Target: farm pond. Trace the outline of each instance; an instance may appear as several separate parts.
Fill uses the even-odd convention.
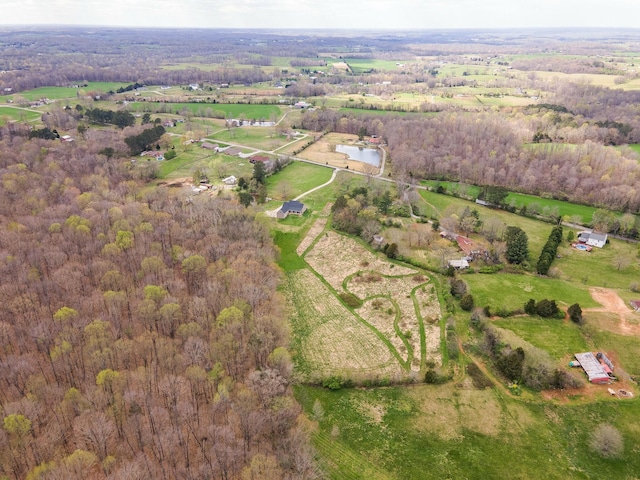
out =
[[[338,144],[336,147],[336,152],[343,153],[347,155],[351,160],[360,161],[374,166],[379,167],[381,158],[378,149],[368,148]]]

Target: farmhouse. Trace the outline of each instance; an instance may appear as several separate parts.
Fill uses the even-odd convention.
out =
[[[227,155],[235,156],[239,156],[242,152],[240,148],[236,147],[228,147],[222,152],[225,153]]]
[[[608,237],[607,234],[601,234],[587,231],[583,231],[578,234],[578,238],[579,242],[591,246],[599,248],[603,248],[605,246]]]
[[[249,162],[253,164],[257,163],[255,162],[260,162],[262,163],[270,161],[270,159],[268,156],[262,155],[254,155],[250,157]]]
[[[278,219],[284,219],[290,214],[301,216],[306,210],[306,206],[301,202],[294,200],[290,201],[284,202],[280,210],[278,210],[276,215]]]
[[[591,352],[587,352],[583,353],[579,353],[574,355],[576,359],[587,375],[589,382],[596,384],[607,384],[616,378],[613,375],[613,365],[603,352],[599,352],[595,355]]]
[[[631,300],[630,303],[631,306],[635,311],[640,312],[640,300]]]
[[[201,148],[211,150],[213,150],[217,152],[219,148],[219,145],[217,144],[213,144],[208,142],[204,142],[201,144]]]

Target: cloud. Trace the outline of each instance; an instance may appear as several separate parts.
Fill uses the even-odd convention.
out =
[[[519,0],[399,0],[392,2],[385,0],[268,0],[114,0],[108,2],[93,0],[0,0],[3,5],[0,24],[86,24],[181,27],[322,28],[379,29],[485,28],[581,26],[636,27],[636,21],[640,16],[640,2],[632,0],[539,0],[535,2]]]

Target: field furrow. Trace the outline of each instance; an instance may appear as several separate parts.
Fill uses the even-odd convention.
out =
[[[315,271],[322,275],[329,284],[338,291],[342,291],[342,282],[349,276],[361,270],[370,270],[378,272],[383,275],[391,275],[398,276],[416,274],[416,270],[394,264],[376,255],[351,238],[329,231],[321,237],[311,250],[306,254],[305,259]]]
[[[385,343],[367,326],[349,311],[320,279],[309,270],[304,269],[288,273],[288,287],[291,293],[292,321],[292,328],[294,335],[294,348],[300,372],[308,381],[315,381],[333,375],[340,375],[350,378],[373,378],[382,376],[394,378],[402,373],[402,368]]]

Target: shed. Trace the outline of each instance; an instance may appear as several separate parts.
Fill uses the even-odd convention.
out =
[[[630,305],[635,311],[640,312],[640,300],[631,300],[630,303]]]
[[[223,179],[222,182],[226,185],[235,185],[237,184],[237,180],[235,176],[232,175],[228,177]]]
[[[464,269],[469,268],[469,264],[466,258],[463,258],[459,260],[449,260],[448,264],[452,267],[458,269]]]
[[[612,380],[612,374],[607,372],[608,369],[600,362],[592,352],[585,352],[583,353],[578,353],[574,355],[587,375],[589,382],[596,384],[609,384]]]

